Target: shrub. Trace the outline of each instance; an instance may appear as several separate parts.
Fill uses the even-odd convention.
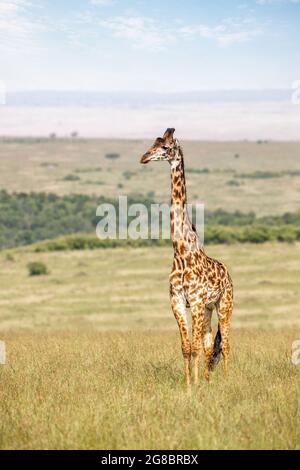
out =
[[[75,170],[75,173],[85,173],[100,172],[102,171],[102,167],[84,167],[80,168],[76,168]]]
[[[293,170],[277,171],[279,172],[273,171],[262,171],[258,170],[252,173],[248,173],[234,174],[235,178],[254,179],[264,179],[279,178],[287,176],[295,177],[300,176],[300,171],[298,170]]]
[[[29,262],[27,266],[29,273],[30,276],[35,276],[44,275],[48,274],[48,270],[46,265],[42,262],[31,262],[30,264]]]
[[[58,167],[59,165],[58,163],[54,162],[43,162],[39,165],[42,167],[50,167],[50,168],[54,167]]]
[[[65,181],[76,181],[80,180],[80,177],[78,175],[70,174],[68,175],[67,175],[62,179]]]
[[[83,184],[88,185],[104,185],[105,183],[103,181],[99,180],[87,180],[83,182]]]
[[[109,153],[105,155],[105,159],[106,158],[113,161],[120,158],[120,154],[116,153]]]
[[[229,186],[233,186],[237,187],[240,186],[240,185],[239,181],[232,179],[228,181],[227,180],[227,185]]]
[[[205,229],[205,243],[210,244],[229,244],[233,243],[238,240],[237,239],[237,230],[231,229],[233,228],[218,226],[207,226]]]
[[[240,241],[243,241],[253,243],[264,243],[264,242],[272,240],[273,238],[271,231],[268,227],[264,226],[257,225],[255,226],[246,227],[243,233],[243,240]]]
[[[124,170],[123,175],[126,180],[132,179],[130,178],[135,175],[135,172],[129,171],[125,171]]]
[[[209,172],[211,171],[207,168],[187,168],[185,169],[186,173],[205,174],[211,173]]]

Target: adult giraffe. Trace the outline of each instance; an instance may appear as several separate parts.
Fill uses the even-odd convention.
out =
[[[192,357],[194,361],[194,381],[197,385],[199,378],[199,355],[202,342],[205,358],[205,378],[209,381],[209,372],[218,363],[221,352],[223,356],[225,373],[228,367],[229,341],[228,337],[230,320],[233,306],[233,288],[231,279],[226,266],[222,263],[207,256],[199,241],[196,231],[188,216],[183,153],[178,140],[173,137],[175,129],[169,127],[162,138],[158,138],[141,159],[141,163],[145,164],[152,161],[169,161],[171,168],[171,207],[170,214],[172,239],[174,251],[174,257],[172,271],[170,275],[170,296],[172,309],[180,330],[183,357],[184,357],[186,381],[189,388],[191,383],[192,367]],[[216,307],[218,318],[218,330],[213,342],[211,323],[212,312]],[[189,337],[186,309],[191,307],[192,319],[192,341]]]

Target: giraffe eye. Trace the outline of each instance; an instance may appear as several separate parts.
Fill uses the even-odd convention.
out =
[[[162,146],[163,151],[164,150],[168,150],[168,147],[166,146]]]

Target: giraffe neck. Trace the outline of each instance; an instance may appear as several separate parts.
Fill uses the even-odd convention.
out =
[[[184,209],[187,203],[186,188],[184,165],[183,157],[177,165],[171,166],[171,205],[181,205]]]
[[[170,213],[171,223],[171,234],[173,243],[174,251],[178,251],[182,254],[187,248],[187,244],[197,240],[197,236],[188,215],[187,204],[186,186],[183,155],[181,157],[178,163],[171,166],[171,209]]]

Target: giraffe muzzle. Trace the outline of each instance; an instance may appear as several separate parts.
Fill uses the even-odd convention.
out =
[[[146,154],[143,155],[140,161],[141,164],[147,164],[151,159],[151,155],[146,153]]]

